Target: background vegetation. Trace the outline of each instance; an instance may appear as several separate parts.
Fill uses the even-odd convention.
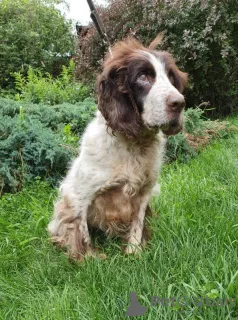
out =
[[[68,67],[62,65],[62,70],[59,76],[55,78],[48,72],[43,72],[38,69],[34,69],[30,66],[27,72],[27,76],[23,76],[21,72],[14,72],[13,76],[15,79],[15,90],[16,92],[14,96],[15,100],[22,100],[27,102],[40,103],[51,105],[59,104],[65,102],[76,103],[90,96],[89,89],[84,85],[75,81],[74,77],[75,65],[74,61],[70,60]]]
[[[56,9],[55,4],[62,2],[58,0],[0,0],[0,87],[14,89],[14,83],[12,73],[18,71],[26,75],[29,66],[36,68],[40,67],[53,75],[58,75],[61,70],[63,64],[68,64],[69,57],[71,57],[74,51],[75,38],[72,34],[72,27],[71,22],[66,20],[59,10]]]
[[[36,178],[42,178],[55,185],[64,175],[70,162],[78,153],[78,149],[79,139],[89,122],[95,114],[96,108],[95,101],[91,98],[84,98],[85,91],[83,89],[82,94],[82,101],[72,104],[65,102],[61,104],[50,106],[42,103],[36,104],[24,100],[17,101],[0,97],[0,195],[4,192],[9,191],[13,192],[20,191],[26,182]],[[199,150],[206,145],[214,138],[229,137],[237,129],[228,123],[210,121],[203,117],[203,111],[199,109],[188,109],[185,114],[186,119],[184,132],[168,139],[167,151],[165,159],[168,163],[174,160],[187,161],[196,155]],[[65,93],[64,89],[58,89],[50,95],[53,101],[59,96],[59,92]],[[42,96],[43,102],[47,93],[48,85],[42,93],[37,92],[37,98]],[[29,91],[31,99],[35,101],[35,91]],[[30,83],[26,90],[33,87]]]
[[[51,107],[47,105],[41,104],[36,105],[29,103],[16,102],[8,99],[0,98],[0,196],[4,190],[15,192],[20,190],[23,186],[24,182],[30,181],[35,178],[43,178],[54,184],[62,178],[70,162],[77,154],[79,138],[88,123],[94,115],[96,109],[95,102],[89,98],[74,104],[65,103]]]

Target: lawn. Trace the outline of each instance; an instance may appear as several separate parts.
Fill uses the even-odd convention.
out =
[[[89,259],[82,263],[70,261],[64,253],[51,245],[46,229],[52,210],[52,204],[57,192],[46,184],[37,180],[17,195],[7,194],[0,201],[0,319],[30,319],[64,320],[69,319],[93,319],[97,320],[126,319],[125,313],[128,306],[131,291],[137,293],[140,303],[147,307],[147,312],[138,319],[194,319],[215,320],[238,319],[238,134],[226,139],[215,142],[200,153],[198,157],[185,164],[174,163],[163,167],[161,179],[161,196],[152,201],[153,215],[150,222],[153,233],[152,239],[140,257],[126,256],[120,253],[120,243],[116,240],[94,239],[95,243],[107,256],[107,260]],[[158,303],[151,306],[152,296],[173,299],[174,303]],[[220,298],[221,307],[217,305],[215,298]]]

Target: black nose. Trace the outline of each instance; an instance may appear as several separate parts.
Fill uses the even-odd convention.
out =
[[[182,110],[185,106],[185,101],[184,97],[180,94],[174,93],[170,93],[167,99],[167,105],[170,111],[177,112],[181,112]]]

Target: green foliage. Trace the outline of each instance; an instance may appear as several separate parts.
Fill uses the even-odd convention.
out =
[[[201,109],[197,107],[195,108],[188,108],[185,113],[185,131],[192,134],[197,135],[199,135],[204,134],[204,130],[209,128],[209,126],[210,122],[204,117],[204,110]]]
[[[168,139],[166,152],[165,159],[168,162],[175,160],[186,162],[196,155],[202,148],[209,144],[212,139],[217,138],[227,138],[235,132],[237,132],[237,128],[233,126],[228,122],[222,121],[213,121],[206,119],[204,115],[205,111],[197,107],[195,108],[190,108],[185,111],[184,130],[178,134],[174,136],[170,136]]]
[[[70,124],[66,124],[65,126],[64,124],[63,131],[63,142],[67,144],[74,145],[77,143],[78,143],[78,137],[73,134],[72,131],[72,125]]]
[[[23,100],[28,102],[37,103],[49,104],[50,105],[60,104],[64,102],[75,103],[83,100],[89,96],[89,91],[87,87],[81,84],[74,81],[74,74],[75,64],[71,59],[69,67],[64,66],[60,75],[55,79],[48,73],[44,74],[39,70],[34,69],[31,67],[28,69],[26,78],[19,72],[12,73],[15,79],[15,88],[18,92],[15,96],[15,100]]]
[[[197,151],[192,147],[189,144],[184,134],[184,132],[181,132],[177,134],[178,135],[168,137],[167,146],[165,157],[165,162],[170,162],[176,160],[186,162],[192,158],[193,157],[197,155]]]
[[[6,191],[16,191],[21,189],[24,181],[29,181],[35,177],[41,177],[50,180],[51,182],[55,182],[64,174],[67,164],[72,156],[72,151],[63,147],[60,135],[54,134],[50,129],[45,127],[40,121],[19,115],[12,118],[5,116],[1,117],[0,122],[0,160],[1,164],[0,171],[0,192],[3,188]]]
[[[111,0],[108,7],[100,9],[101,16],[110,39],[111,44],[129,35],[136,37],[146,45],[150,43],[159,32],[164,32],[164,39],[161,45],[161,49],[170,51],[175,57],[179,66],[189,74],[190,87],[187,93],[187,101],[190,106],[198,105],[203,102],[209,102],[213,114],[225,115],[237,111],[238,99],[238,12],[238,0],[221,1],[213,0],[174,0],[170,1],[158,0]],[[103,44],[94,27],[90,25],[85,37],[83,31],[79,40],[81,49],[78,67],[78,77],[91,78],[95,71],[100,69],[100,62],[107,48]]]
[[[188,109],[185,111],[185,115],[184,130],[176,135],[168,137],[165,159],[168,162],[172,161],[177,160],[185,162],[189,160],[193,157],[197,155],[197,150],[190,145],[188,140],[186,136],[186,132],[190,133],[193,135],[200,135],[198,134],[204,135],[204,130],[207,129],[209,122],[203,118],[203,111],[198,108],[194,109]]]
[[[68,164],[77,153],[78,141],[79,135],[84,131],[85,127],[95,113],[95,102],[87,98],[82,104],[71,105],[66,103],[52,107],[42,105],[24,104],[11,100],[0,98],[0,105],[0,194],[4,191],[17,191],[21,189],[25,182],[37,177],[43,178],[55,184],[65,173]]]
[[[62,131],[62,126],[69,124],[72,132],[77,135],[81,135],[89,121],[91,120],[95,113],[96,109],[95,103],[92,99],[88,98],[81,102],[74,104],[65,103],[49,107],[49,106],[41,104],[23,103],[19,101],[9,100],[11,99],[0,98],[0,115],[5,116],[13,117],[20,113],[20,109],[24,106],[23,108],[25,115],[30,117],[31,119],[35,119],[41,122],[45,126],[49,128],[54,131]]]
[[[75,40],[71,30],[72,26],[70,21],[66,21],[65,17],[61,13],[54,5],[63,1],[51,0],[53,1],[39,0],[1,0],[0,5],[0,86],[4,87],[13,85],[13,80],[10,74],[19,69],[24,75],[29,66],[36,68],[42,67],[51,74],[56,75],[60,72],[63,64],[66,64],[69,58],[73,54]]]

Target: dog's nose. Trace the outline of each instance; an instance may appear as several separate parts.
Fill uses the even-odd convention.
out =
[[[181,112],[182,110],[185,106],[185,101],[184,97],[180,94],[174,93],[170,93],[170,94],[167,99],[167,104],[169,109],[174,112]]]

